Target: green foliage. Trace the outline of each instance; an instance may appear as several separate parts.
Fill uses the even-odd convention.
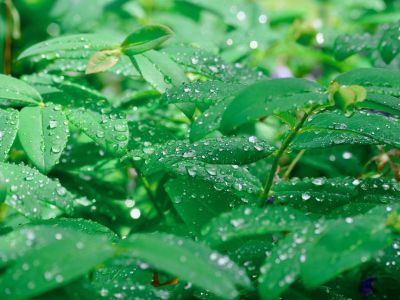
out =
[[[63,299],[67,300],[124,299],[397,299],[400,291],[400,239],[400,57],[399,20],[400,2],[387,0],[352,1],[180,0],[131,1],[127,0],[21,0],[0,2],[0,167],[0,299]]]

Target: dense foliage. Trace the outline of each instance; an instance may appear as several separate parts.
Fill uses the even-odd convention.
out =
[[[0,299],[371,299],[398,299],[400,290],[400,144],[400,3],[395,0],[302,1],[192,0],[1,0],[0,5],[0,48],[2,55],[0,81]]]

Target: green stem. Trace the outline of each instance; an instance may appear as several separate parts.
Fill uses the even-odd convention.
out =
[[[273,180],[277,171],[281,157],[287,149],[297,134],[298,132],[302,127],[304,123],[307,119],[309,115],[309,113],[304,113],[303,117],[301,119],[289,134],[284,141],[282,145],[279,149],[277,153],[271,169],[270,173],[264,186],[263,192],[261,196],[261,206],[265,206],[265,198],[268,197],[271,188],[273,183]]]

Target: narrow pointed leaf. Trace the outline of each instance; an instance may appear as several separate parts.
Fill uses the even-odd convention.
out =
[[[121,45],[122,51],[127,55],[136,55],[155,48],[170,38],[173,34],[172,30],[166,26],[158,25],[149,25],[140,28],[132,33],[125,39]]]
[[[4,161],[7,157],[9,151],[16,137],[18,129],[19,123],[19,116],[18,111],[10,109],[4,110],[0,109],[0,162]]]

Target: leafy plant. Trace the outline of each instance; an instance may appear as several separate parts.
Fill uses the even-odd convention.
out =
[[[289,1],[283,11],[264,1],[211,1],[206,0],[132,1],[97,0],[88,5],[87,1],[51,0],[26,1],[1,1],[0,38],[2,54],[0,81],[0,299],[396,299],[399,293],[400,173],[400,79],[399,4],[395,1],[350,1],[346,4],[329,1],[308,1],[306,12]],[[31,16],[46,15],[30,27]]]

